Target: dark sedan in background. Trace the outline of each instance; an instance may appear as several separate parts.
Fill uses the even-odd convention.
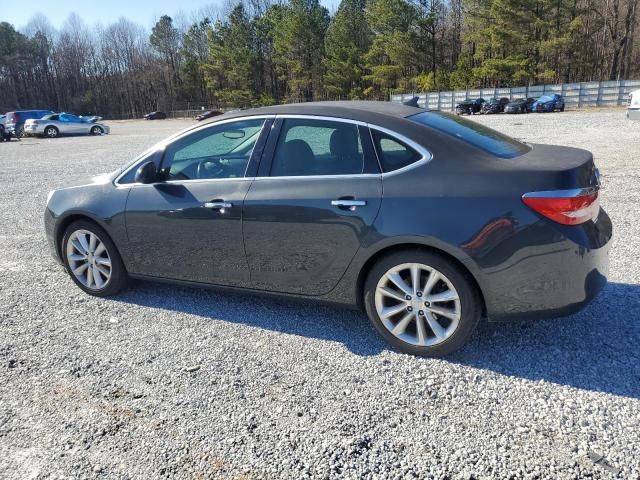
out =
[[[209,111],[205,111],[200,114],[196,116],[196,120],[199,121],[212,118],[223,114],[224,113],[218,110],[207,110]]]
[[[142,119],[149,120],[159,120],[166,119],[167,117],[166,113],[159,111],[155,111],[144,115]]]
[[[463,346],[483,315],[492,321],[565,315],[583,308],[605,285],[612,225],[599,203],[599,180],[591,153],[580,149],[522,143],[479,124],[449,114],[389,103],[367,102],[327,102],[268,107],[227,114],[177,134],[144,153],[122,169],[49,194],[45,214],[46,235],[53,252],[79,288],[95,296],[113,295],[125,286],[128,278],[160,280],[199,286],[217,286],[339,303],[363,308],[379,333],[399,350],[417,355],[442,356]]]
[[[528,113],[532,111],[533,104],[536,102],[535,98],[521,98],[511,101],[505,106],[504,113]]]
[[[564,112],[565,107],[565,103],[563,97],[557,93],[552,95],[546,95],[542,96],[535,101],[532,107],[532,111],[537,112],[552,112],[557,111]]]
[[[509,99],[505,97],[499,98],[489,98],[489,100],[483,104],[481,109],[481,113],[485,114],[489,114],[500,113],[504,111],[505,107],[509,102]]]
[[[470,115],[481,112],[482,107],[485,102],[484,98],[477,98],[479,99],[467,100],[463,101],[456,105],[455,110],[456,114],[460,115],[465,114]]]

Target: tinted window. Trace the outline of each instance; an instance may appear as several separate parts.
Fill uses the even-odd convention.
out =
[[[411,120],[429,126],[451,136],[464,141],[472,145],[499,157],[506,158],[512,158],[523,154],[531,150],[528,146],[508,136],[473,121],[467,120],[455,115],[443,112],[424,112],[408,117]]]
[[[283,124],[274,155],[271,171],[271,176],[297,176],[362,174],[364,166],[364,156],[357,125],[351,123],[309,119],[285,119]]]
[[[181,180],[231,178],[243,177],[252,152],[265,119],[253,119],[216,125],[195,132],[177,140],[167,146],[163,160],[162,174],[166,180]]]
[[[374,142],[381,164],[383,172],[388,172],[402,168],[421,159],[422,155],[396,138],[374,129],[372,132]]]

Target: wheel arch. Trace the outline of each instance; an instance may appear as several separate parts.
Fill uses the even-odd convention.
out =
[[[102,229],[118,250],[117,245],[109,234],[105,225],[101,221],[86,213],[82,212],[73,212],[60,219],[57,223],[55,234],[55,244],[56,252],[61,260],[64,260],[62,249],[62,240],[65,232],[70,225],[76,221],[83,220],[94,224]],[[122,254],[118,251],[120,255]]]
[[[408,241],[384,246],[374,251],[364,262],[357,277],[356,286],[356,298],[360,309],[364,311],[364,288],[367,277],[375,264],[383,257],[390,254],[410,250],[420,250],[425,251],[439,255],[449,260],[460,269],[463,273],[470,281],[475,288],[481,301],[482,313],[485,317],[487,313],[485,295],[477,278],[477,271],[475,274],[468,265],[452,253],[440,247],[425,243],[421,243],[416,241]]]

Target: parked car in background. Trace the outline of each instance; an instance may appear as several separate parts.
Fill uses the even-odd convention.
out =
[[[466,114],[471,115],[480,112],[485,101],[482,97],[474,100],[466,100],[457,104],[455,110],[458,115]]]
[[[504,113],[528,113],[532,111],[532,107],[536,100],[535,98],[528,97],[530,98],[519,98],[512,101],[505,106]]]
[[[24,130],[24,135],[43,136],[49,138],[55,138],[61,135],[74,135],[89,134],[94,135],[107,134],[111,131],[108,126],[104,124],[90,121],[84,118],[72,114],[64,113],[56,113],[44,116],[40,119],[30,119],[25,123]]]
[[[218,116],[223,114],[223,112],[218,110],[208,110],[196,116],[196,121],[200,121]]]
[[[159,111],[155,111],[147,114],[142,117],[146,120],[158,120],[165,119],[167,118],[166,113]]]
[[[591,152],[582,149],[523,143],[485,126],[442,112],[432,112],[388,102],[314,102],[260,108],[229,114],[195,126],[159,143],[119,170],[49,193],[45,213],[46,234],[51,250],[80,289],[95,296],[113,295],[125,286],[128,278],[172,281],[194,285],[234,287],[299,298],[318,299],[363,308],[382,337],[401,351],[419,355],[440,356],[458,349],[469,339],[482,315],[493,321],[567,315],[584,307],[605,286],[612,224],[599,202],[599,180]]]
[[[509,99],[505,97],[499,98],[492,97],[488,101],[483,104],[481,109],[481,113],[485,114],[500,113],[504,111],[505,107],[509,102]]]
[[[20,110],[18,111],[7,112],[6,117],[5,127],[9,134],[18,138],[22,137],[24,133],[24,126],[26,121],[30,119],[39,119],[46,115],[53,114],[52,110]]]
[[[536,100],[532,106],[532,112],[549,112],[558,111],[563,112],[565,108],[564,100],[562,96],[558,94],[551,95],[546,95],[542,96]]]
[[[7,132],[3,123],[0,123],[0,142],[9,141],[10,141],[11,137],[11,135]]]
[[[626,114],[628,119],[635,120],[640,120],[640,90],[635,90],[629,94],[627,110]]]

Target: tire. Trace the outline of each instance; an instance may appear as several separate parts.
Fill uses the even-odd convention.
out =
[[[93,126],[90,130],[90,134],[93,135],[100,135],[104,133],[103,129],[101,127],[97,126]]]
[[[120,255],[115,245],[107,233],[95,223],[87,220],[79,220],[72,223],[66,230],[62,239],[61,254],[65,268],[75,284],[88,294],[100,297],[104,297],[116,294],[125,287],[128,281],[128,276]],[[73,269],[80,269],[85,263],[89,265],[77,276]],[[98,243],[93,244],[93,253],[90,249],[93,243],[89,235],[95,236]],[[96,270],[101,282],[93,278],[93,274]],[[74,261],[72,255],[76,258],[85,256],[84,260]],[[84,245],[77,237],[84,236]],[[84,255],[83,251],[89,250],[90,256]],[[105,260],[109,261],[110,269],[106,264]],[[104,245],[104,250],[100,249],[100,244]],[[92,271],[90,279],[88,270]],[[109,273],[108,277],[104,273],[105,271]]]
[[[560,109],[560,112],[564,112],[565,110],[565,105],[563,104]]]
[[[378,333],[390,344],[403,353],[428,357],[440,357],[451,353],[461,348],[469,339],[476,328],[482,314],[482,307],[479,293],[467,274],[443,256],[422,250],[408,250],[387,255],[378,260],[369,273],[365,282],[364,293],[364,304],[367,315]],[[429,283],[427,279],[436,272],[440,278],[425,294],[411,287],[412,265],[419,265],[419,285],[427,287]],[[410,296],[397,295],[403,291],[386,275],[390,273],[406,280],[403,287],[409,290]],[[398,311],[383,320],[379,313],[385,309]],[[451,318],[436,313],[429,308],[434,308],[444,313],[453,314]],[[379,287],[391,292],[394,296],[380,293]],[[428,298],[435,298],[436,293],[441,295],[439,300],[423,301]],[[391,328],[400,330],[393,334]],[[405,329],[398,326],[404,322]],[[454,300],[446,300],[450,295]]]
[[[47,138],[57,138],[59,134],[59,130],[54,126],[49,126],[45,128],[44,132],[44,136]]]
[[[24,127],[22,127],[15,131],[15,137],[19,139],[23,138],[24,136]]]

